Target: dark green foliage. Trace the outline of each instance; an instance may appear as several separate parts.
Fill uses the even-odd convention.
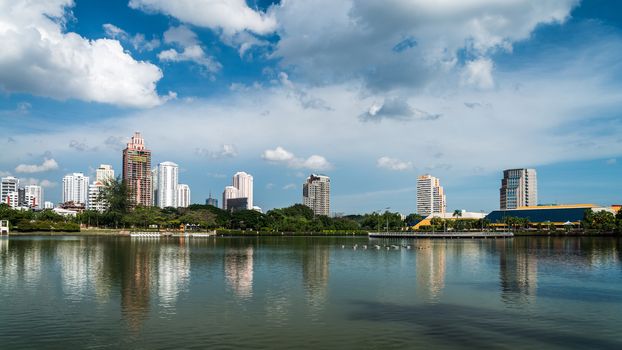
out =
[[[611,213],[607,211],[599,211],[595,213],[590,209],[586,210],[582,224],[585,229],[597,231],[605,233],[611,233],[617,231],[619,227],[620,221],[617,217],[621,214],[619,213],[615,216]]]

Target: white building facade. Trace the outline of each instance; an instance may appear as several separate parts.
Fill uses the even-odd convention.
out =
[[[185,208],[189,206],[191,202],[191,194],[189,186],[186,184],[178,184],[177,189],[177,207]]]
[[[27,206],[33,209],[43,209],[44,197],[44,192],[42,187],[38,185],[28,185],[24,187],[25,197],[25,201],[27,204]]]
[[[315,215],[324,215],[328,216],[330,212],[330,177],[323,175],[311,174],[303,185],[303,204],[311,208]]]
[[[508,169],[503,171],[503,179],[501,180],[500,197],[500,209],[516,209],[520,207],[531,206],[538,206],[537,179],[537,174],[535,169]]]
[[[224,210],[228,209],[227,205],[227,201],[230,199],[239,198],[238,194],[238,190],[236,187],[232,186],[226,186],[223,192],[222,205]]]
[[[6,203],[8,204],[7,198],[10,193],[17,192],[19,187],[19,179],[16,178],[12,176],[6,176],[8,177],[3,177],[1,178],[0,187],[1,201],[2,203]]]
[[[89,181],[89,177],[84,175],[83,173],[74,173],[66,175],[63,179],[62,198],[62,203],[73,202],[76,204],[80,203],[81,204],[88,205]]]
[[[161,208],[170,207],[177,207],[178,183],[178,165],[175,163],[166,161],[158,164],[157,171],[157,185],[156,190],[157,206]]]
[[[432,214],[444,214],[446,211],[446,198],[443,187],[440,184],[440,180],[433,176],[428,174],[417,177],[417,214],[426,217]]]
[[[237,172],[233,177],[233,187],[237,188],[238,192],[238,198],[247,198],[247,209],[252,211],[253,207],[253,176],[244,172]]]
[[[108,206],[106,201],[100,198],[102,191],[105,185],[102,181],[95,181],[89,185],[88,198],[87,209],[102,212],[106,210]]]
[[[115,179],[115,172],[111,165],[103,164],[101,164],[96,171],[96,177],[95,181],[97,182],[98,181],[104,183],[109,180],[111,180]]]

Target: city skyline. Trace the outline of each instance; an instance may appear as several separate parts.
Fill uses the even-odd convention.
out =
[[[61,196],[61,179],[66,173],[81,172],[92,178],[99,163],[110,164],[121,172],[118,155],[131,132],[139,129],[149,141],[153,165],[171,159],[183,166],[178,170],[192,190],[193,203],[203,203],[211,191],[218,199],[230,175],[241,168],[255,176],[255,202],[265,210],[299,202],[299,185],[309,173],[327,173],[335,184],[331,200],[332,211],[354,213],[377,211],[378,202],[404,213],[416,208],[416,176],[429,172],[444,180],[448,209],[493,210],[499,206],[499,171],[511,168],[537,168],[540,203],[568,203],[591,202],[607,205],[619,201],[622,150],[618,59],[622,53],[622,19],[617,16],[621,4],[598,1],[515,2],[493,6],[486,2],[448,2],[437,9],[425,2],[410,2],[402,8],[399,0],[386,4],[344,1],[338,7],[321,1],[308,3],[257,1],[238,4],[252,16],[238,21],[196,22],[176,6],[147,9],[142,1],[114,1],[100,7],[85,1],[52,2],[47,7],[19,8],[7,1],[1,18],[0,37],[16,45],[15,55],[0,52],[0,118],[3,124],[0,176],[18,176],[23,184],[42,185],[46,197],[56,202]],[[37,48],[44,48],[49,54],[27,55]],[[46,36],[28,35],[34,27]],[[68,61],[52,61],[56,53]],[[309,17],[310,21],[294,21],[297,16]],[[500,20],[488,22],[483,13]],[[208,5],[197,6],[198,14]],[[400,18],[387,23],[383,18]]]

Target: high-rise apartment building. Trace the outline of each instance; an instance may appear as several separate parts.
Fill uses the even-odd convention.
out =
[[[44,198],[43,196],[44,192],[42,187],[38,185],[28,185],[24,187],[24,206],[34,209],[43,209]]]
[[[100,197],[105,184],[101,181],[95,181],[89,185],[88,200],[87,209],[102,212],[107,209],[107,202]]]
[[[428,174],[417,177],[417,214],[426,217],[432,214],[444,214],[446,211],[446,198],[443,187],[440,184],[440,180],[433,176]]]
[[[108,206],[107,202],[101,198],[101,194],[103,189],[108,181],[115,179],[115,174],[114,170],[111,165],[101,164],[97,170],[96,168],[96,180],[89,185],[87,209],[102,212],[106,210]]]
[[[123,151],[123,180],[126,184],[130,195],[130,202],[134,205],[152,206],[152,191],[151,155],[151,151],[145,148],[144,140],[139,132],[135,132],[127,146]]]
[[[222,201],[224,210],[228,210],[228,208],[227,204],[229,199],[233,199],[238,198],[238,190],[236,187],[232,186],[226,186],[223,192],[223,197]]]
[[[500,197],[500,209],[514,209],[525,206],[535,206],[538,204],[537,189],[537,175],[535,169],[508,169],[503,171],[503,179],[501,180]]]
[[[233,177],[233,186],[238,189],[238,198],[247,198],[247,209],[252,211],[253,207],[253,176],[244,172],[237,172]]]
[[[98,181],[104,183],[108,180],[112,180],[115,178],[115,174],[114,170],[111,165],[103,164],[101,164],[97,170],[96,168],[96,177],[95,181],[97,182]]]
[[[17,192],[19,187],[19,179],[16,178],[12,176],[2,177],[1,180],[0,185],[1,203],[7,203],[8,205],[7,197],[10,193]]]
[[[65,203],[70,202],[74,202],[74,204],[82,204],[87,205],[88,203],[89,177],[84,175],[83,173],[75,173],[66,175],[63,179],[62,192],[62,202]]]
[[[189,186],[186,184],[178,184],[177,189],[177,207],[185,208],[189,206],[191,201],[191,194]]]
[[[157,200],[156,205],[161,208],[170,207],[177,207],[178,183],[178,164],[167,161],[158,164],[156,173],[157,177],[155,196]]]
[[[311,208],[315,215],[324,215],[328,216],[330,212],[330,177],[323,175],[311,174],[303,185],[303,204]]]
[[[9,205],[9,207],[14,209],[19,207],[19,193],[18,191],[14,191],[12,192],[8,192],[4,201],[4,203]]]
[[[222,205],[224,210],[229,210],[233,209],[237,210],[244,209],[249,210],[253,210],[253,176],[245,172],[237,172],[233,177],[232,182],[232,186],[226,186],[226,187],[223,193],[223,201]],[[247,199],[244,201],[235,200],[235,207],[230,206],[226,201],[240,198],[245,198]],[[241,202],[245,203],[243,209],[240,205]]]

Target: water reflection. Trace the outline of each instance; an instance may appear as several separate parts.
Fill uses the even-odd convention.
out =
[[[92,347],[105,343],[135,348],[181,347],[205,347],[207,339],[216,345],[233,344],[239,347],[260,347],[273,339],[294,338],[310,347],[327,348],[326,338],[361,340],[356,344],[340,344],[344,348],[382,347],[388,343],[415,347],[415,342],[448,340],[450,347],[507,344],[547,345],[567,336],[588,348],[590,344],[613,345],[610,340],[593,343],[594,339],[616,339],[620,335],[615,326],[621,322],[622,288],[619,239],[517,238],[512,240],[456,241],[416,241],[423,249],[341,250],[340,245],[368,244],[367,240],[355,238],[318,239],[306,238],[217,239],[201,242],[176,239],[82,238],[23,238],[0,240],[0,300],[12,300],[0,305],[0,339],[29,339],[24,334],[41,339],[42,346],[51,338],[86,339],[98,333]],[[27,344],[12,343],[6,348],[28,348]],[[250,330],[240,336],[234,329]],[[294,347],[301,344],[283,343],[283,347]],[[192,344],[198,337],[204,342]],[[386,292],[377,293],[378,285]],[[303,337],[313,333],[313,340]],[[204,326],[196,333],[196,325]]]
[[[156,248],[158,243],[154,241],[140,241],[132,240],[130,250],[130,254],[126,255],[127,264],[121,272],[122,276],[121,287],[121,302],[122,314],[128,325],[133,332],[138,332],[141,328],[143,323],[149,314],[151,290],[153,281],[157,280],[155,274],[154,264]]]
[[[228,248],[225,250],[224,265],[224,271],[227,284],[238,298],[245,299],[252,297],[253,279],[253,247],[250,246],[245,248]]]
[[[438,301],[439,298],[445,285],[446,257],[447,243],[444,241],[438,241],[422,240],[417,243],[421,249],[416,252],[416,294],[429,301]]]
[[[24,252],[23,265],[23,278],[25,283],[30,286],[36,286],[39,282],[41,278],[42,262],[42,250],[40,246],[40,242],[35,242],[32,247]]]
[[[324,308],[327,298],[327,291],[329,279],[329,246],[322,244],[317,244],[306,248],[303,252],[302,265],[303,282],[306,293],[306,299],[313,313],[317,313]]]
[[[166,308],[171,308],[175,303],[180,292],[186,290],[188,286],[190,274],[190,258],[188,242],[181,239],[178,245],[161,245],[159,250],[158,285],[158,292],[160,305]]]
[[[9,245],[9,241],[11,241],[7,238],[4,238],[0,237],[0,254],[5,253],[8,251]]]
[[[536,298],[538,274],[537,263],[537,259],[534,255],[530,254],[528,249],[517,249],[514,240],[500,240],[496,242],[500,246],[499,263],[499,269],[501,293],[502,300],[510,305],[521,306],[535,303]]]

